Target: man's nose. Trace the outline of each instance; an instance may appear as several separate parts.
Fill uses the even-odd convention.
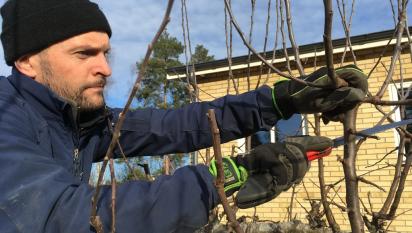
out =
[[[96,72],[94,73],[102,75],[105,77],[107,77],[111,75],[112,74],[112,70],[110,66],[108,58],[103,54],[100,54],[98,57],[97,61]]]

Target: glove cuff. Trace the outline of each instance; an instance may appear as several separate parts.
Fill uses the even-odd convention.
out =
[[[248,173],[246,169],[244,167],[240,166],[239,166],[234,162],[232,158],[228,157],[223,157],[222,160],[223,164],[224,176],[224,190],[226,194],[226,196],[230,196],[231,195],[241,187],[246,181],[248,177]],[[216,179],[217,175],[217,170],[216,161],[217,160],[213,159],[210,164],[209,169],[210,172]]]
[[[275,109],[278,111],[279,116],[283,119],[289,119],[293,114],[297,112],[297,111],[291,100],[291,97],[289,93],[289,82],[291,81],[286,80],[283,80],[279,81],[274,84],[274,88],[272,90],[272,97]]]

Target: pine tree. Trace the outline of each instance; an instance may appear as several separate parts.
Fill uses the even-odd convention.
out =
[[[208,49],[206,49],[203,45],[199,44],[197,44],[195,48],[195,52],[192,57],[192,58],[194,64],[206,62],[213,61],[214,59],[214,57],[215,56],[207,54],[209,53]]]
[[[155,46],[154,45],[152,56],[149,61],[145,76],[142,82],[142,87],[137,94],[136,97],[139,102],[141,107],[172,108],[180,107],[188,102],[188,91],[185,83],[179,80],[166,80],[167,73],[166,72],[167,68],[184,65],[179,60],[179,56],[183,53],[184,49],[183,45],[174,37],[170,36],[166,30],[161,36]],[[141,63],[140,61],[137,66],[140,67]]]

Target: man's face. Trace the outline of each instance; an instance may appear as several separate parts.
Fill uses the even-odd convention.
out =
[[[92,111],[103,107],[105,103],[103,93],[107,77],[111,75],[111,70],[108,63],[107,57],[110,47],[108,34],[100,32],[89,32],[68,39],[62,42],[52,45],[38,54],[38,71],[35,80],[48,87],[61,97],[77,104],[81,111]]]

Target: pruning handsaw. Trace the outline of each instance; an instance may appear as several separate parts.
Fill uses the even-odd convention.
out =
[[[374,135],[374,134],[405,125],[412,124],[412,119],[405,119],[407,120],[403,120],[383,125],[380,125],[365,129],[361,131],[358,131],[359,135]],[[336,148],[345,144],[345,141],[343,136],[333,139],[333,146],[326,149],[327,150],[319,151],[308,151],[307,153],[307,157],[309,161],[310,161],[323,157],[327,156],[331,153],[332,149],[332,148]],[[363,136],[356,136],[356,140],[358,140],[364,138]]]

